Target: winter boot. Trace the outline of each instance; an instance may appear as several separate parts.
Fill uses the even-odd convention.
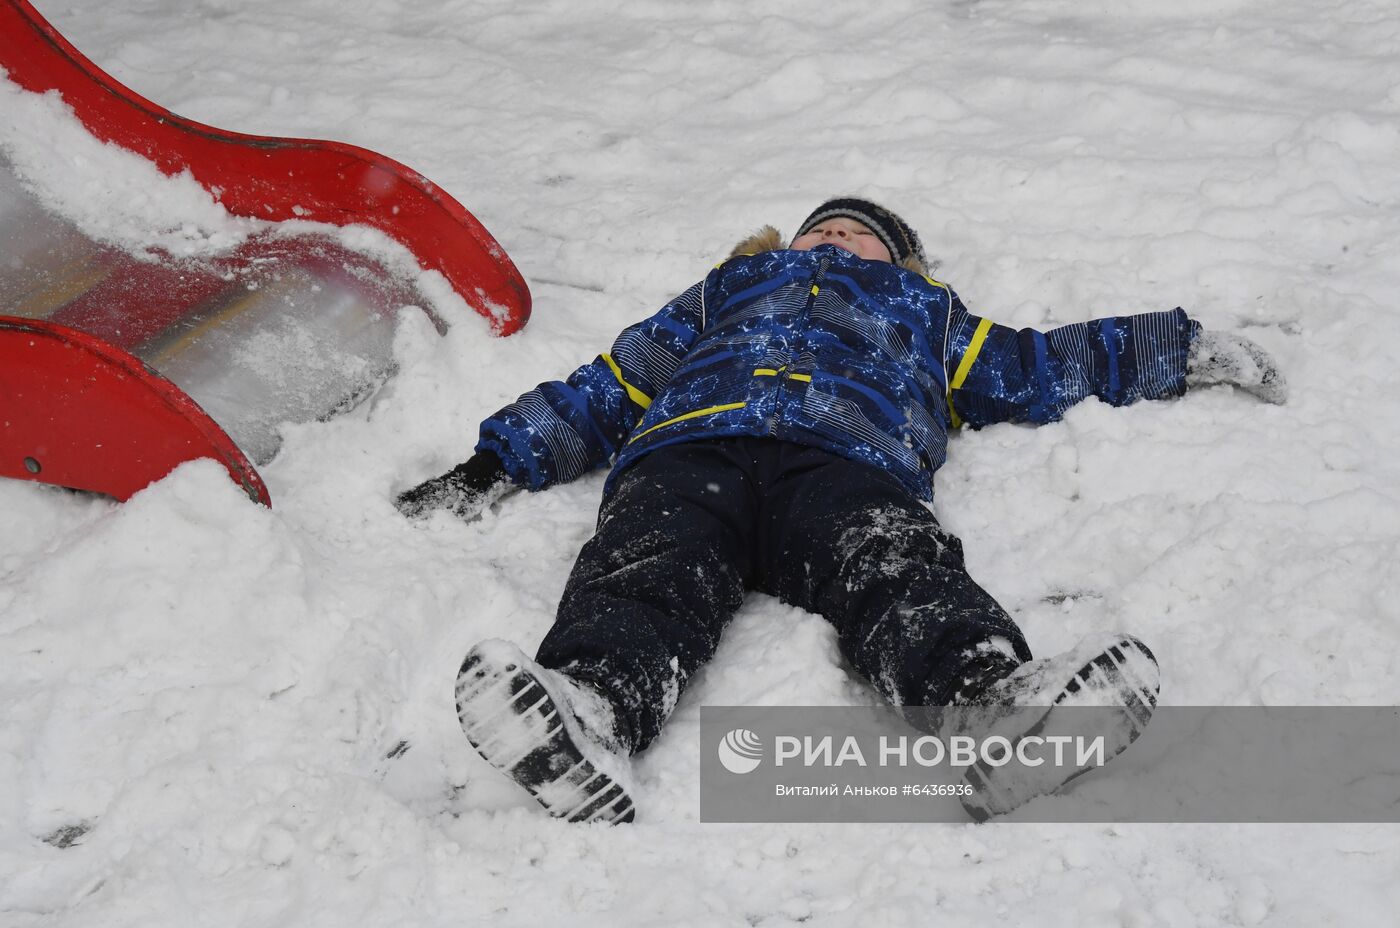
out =
[[[626,786],[630,775],[626,746],[617,735],[614,711],[609,700],[598,691],[529,660],[514,644],[500,640],[485,640],[470,650],[459,672],[456,685],[456,704],[460,723],[474,749],[488,762],[528,790],[551,815],[573,822],[602,821],[613,823],[631,822],[636,814]]]
[[[974,726],[984,735],[1006,736],[1014,751],[1022,738],[1046,732],[1077,734],[1091,740],[1103,736],[1102,760],[1111,760],[1141,734],[1154,711],[1160,687],[1159,667],[1151,651],[1134,637],[1119,634],[1086,638],[1075,648],[1058,656],[1025,662],[998,679],[974,678],[956,695],[954,705],[971,708]],[[965,779],[974,792],[963,800],[964,807],[978,822],[1010,811],[1034,798],[1053,793],[1095,766],[1043,763],[1038,767],[1012,763],[995,766],[981,760],[969,767]]]

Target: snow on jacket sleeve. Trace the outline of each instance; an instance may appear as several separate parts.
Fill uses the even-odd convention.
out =
[[[575,479],[588,471],[607,465],[662,387],[671,379],[679,364],[704,327],[703,282],[694,285],[649,318],[622,331],[608,352],[574,371],[566,380],[542,383],[482,422],[477,451],[490,450],[499,455],[514,482],[533,490]]]
[[[1069,407],[1091,395],[1117,407],[1140,400],[1180,396],[1184,393],[1187,354],[1200,326],[1179,308],[1167,312],[1111,317],[1063,326],[1044,332],[1031,329],[1016,330],[973,315],[954,297],[950,316],[946,368],[950,376],[950,395],[956,421],[981,426],[1003,421],[1045,423],[1058,419]]]

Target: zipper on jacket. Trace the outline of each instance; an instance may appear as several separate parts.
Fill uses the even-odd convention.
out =
[[[818,266],[811,280],[809,295],[799,316],[797,324],[794,328],[794,335],[805,337],[806,331],[810,324],[811,310],[820,291],[820,285],[830,264],[830,257],[824,256],[820,258]],[[777,438],[778,424],[787,382],[792,375],[787,373],[787,363],[777,372],[778,382],[774,397],[774,405],[769,427],[769,435]],[[786,360],[790,361],[794,354],[801,356],[800,347],[790,347]]]

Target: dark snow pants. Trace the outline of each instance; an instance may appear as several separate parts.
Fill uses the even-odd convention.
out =
[[[597,534],[581,549],[555,619],[536,656],[540,664],[595,683],[612,696],[635,752],[655,739],[690,677],[713,656],[723,630],[749,590],[764,592],[824,617],[837,628],[840,649],[853,668],[894,705],[946,705],[975,646],[997,635],[1008,640],[1023,661],[1031,655],[1015,622],[966,572],[960,541],[942,530],[931,513],[892,477],[877,469],[815,448],[769,439],[743,437],[679,443],[650,452],[622,474],[600,510]]]

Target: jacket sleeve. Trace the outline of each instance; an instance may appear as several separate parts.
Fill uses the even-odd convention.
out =
[[[535,490],[574,479],[609,463],[660,389],[669,381],[705,325],[704,282],[697,283],[646,320],[629,327],[618,336],[610,350],[573,372],[566,380],[542,383],[482,422],[477,451],[490,450],[499,455],[514,483]]]
[[[953,295],[945,360],[954,423],[978,427],[999,422],[1029,422],[1039,424],[1057,420],[1068,408],[1091,395],[1117,407],[1140,400],[1174,397],[1184,394],[1188,351],[1201,326],[1179,308],[1166,312],[1111,317],[1063,326],[1046,332],[1030,329],[1016,330],[970,314],[957,297]]]

